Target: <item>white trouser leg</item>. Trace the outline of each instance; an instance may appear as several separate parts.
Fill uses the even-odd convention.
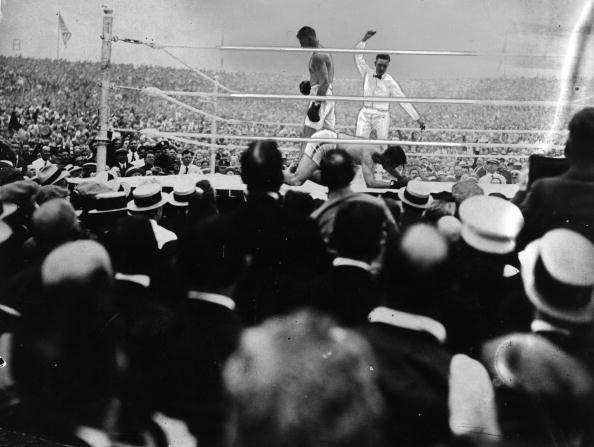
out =
[[[389,134],[390,116],[388,111],[387,113],[377,114],[374,121],[374,126],[373,126],[376,131],[377,139],[387,140],[389,138]]]
[[[356,132],[356,136],[365,138],[369,138],[372,129],[371,122],[371,118],[365,109],[361,109],[358,115],[357,121]]]

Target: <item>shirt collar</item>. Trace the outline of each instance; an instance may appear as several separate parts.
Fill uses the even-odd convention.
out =
[[[447,334],[445,327],[437,321],[425,316],[408,313],[382,306],[372,309],[368,317],[369,323],[382,323],[406,329],[422,332],[427,332],[438,340],[442,344],[446,342]]]
[[[95,447],[111,447],[112,444],[107,434],[100,430],[87,426],[79,426],[75,431],[75,436],[85,442],[89,445]]]
[[[557,327],[543,320],[537,319],[531,323],[531,332],[535,333],[542,332],[553,332],[568,336],[571,336],[571,332],[569,330]]]
[[[340,257],[336,257],[331,264],[334,266],[350,266],[360,268],[367,271],[371,271],[371,264],[361,261],[349,258]]]
[[[233,299],[220,294],[204,292],[189,290],[186,296],[190,299],[198,300],[220,305],[232,311],[235,310],[236,305]]]
[[[124,274],[119,272],[115,274],[115,280],[121,280],[133,282],[140,285],[144,287],[149,287],[151,281],[149,275],[139,274]]]

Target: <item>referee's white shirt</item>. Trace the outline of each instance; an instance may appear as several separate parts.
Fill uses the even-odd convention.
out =
[[[399,85],[392,76],[387,73],[383,75],[381,79],[375,76],[375,71],[365,62],[363,54],[355,54],[355,62],[364,82],[364,96],[369,97],[405,97],[404,93]],[[381,111],[389,111],[389,103],[375,102],[364,102],[364,107]],[[414,121],[421,119],[419,115],[411,103],[400,103],[400,105]],[[354,47],[357,49],[364,49],[367,43],[360,42]]]

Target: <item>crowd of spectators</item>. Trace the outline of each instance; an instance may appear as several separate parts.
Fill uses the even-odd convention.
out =
[[[294,190],[280,195],[284,159],[275,141],[253,142],[239,156],[240,173],[248,191],[237,195],[213,190],[209,182],[196,176],[180,176],[170,193],[154,178],[134,187],[104,172],[73,187],[65,184],[68,173],[52,165],[41,167],[35,180],[21,179],[10,144],[0,143],[0,433],[35,445],[132,446],[194,445],[220,447],[317,446],[591,446],[594,405],[594,109],[584,109],[571,119],[565,152],[569,166],[564,174],[523,185],[511,202],[497,194],[485,195],[480,183],[471,178],[457,181],[451,189],[430,195],[424,182],[412,180],[397,193],[378,197],[350,190],[356,169],[348,152],[338,149],[327,152],[321,164],[321,181],[329,188],[326,202]],[[128,163],[126,149],[118,154],[118,164]]]
[[[291,447],[461,447],[588,447],[594,444],[594,108],[585,108],[572,117],[564,150],[567,166],[561,175],[522,182],[512,201],[497,193],[486,194],[480,179],[506,177],[496,159],[482,166],[455,165],[453,185],[434,193],[413,175],[402,189],[375,196],[350,189],[357,170],[348,151],[328,150],[320,164],[320,180],[328,189],[327,201],[293,189],[280,194],[287,161],[274,140],[252,142],[243,150],[219,156],[219,165],[236,166],[246,192],[217,190],[201,175],[179,175],[171,188],[164,189],[158,178],[142,178],[133,189],[123,175],[198,172],[192,153],[165,141],[134,141],[114,132],[109,170],[94,175],[92,140],[96,132],[92,78],[96,64],[13,59],[9,65],[31,66],[31,77],[4,66],[2,88],[24,105],[48,89],[46,103],[6,119],[6,139],[0,140],[0,439],[11,438],[19,445],[256,447],[284,445]],[[172,82],[161,68],[140,67],[140,71],[154,84]],[[79,79],[75,91],[61,78],[41,72],[49,63],[63,67],[58,73]],[[183,124],[187,118],[166,107],[159,120],[163,126]],[[126,82],[140,82],[133,67],[117,67]],[[38,77],[48,82],[32,93],[27,83]],[[243,77],[230,77],[225,81],[237,88]],[[429,176],[429,169],[419,167],[418,177]],[[87,179],[69,183],[67,178],[79,175]],[[81,107],[87,87],[89,107]]]
[[[0,126],[2,134],[23,157],[23,163],[31,162],[40,156],[43,146],[49,147],[55,159],[66,157],[67,164],[82,165],[91,158],[98,129],[100,67],[98,63],[6,57],[0,57]],[[532,149],[523,148],[473,148],[472,143],[512,144],[542,142],[545,136],[541,133],[513,133],[514,130],[546,129],[550,124],[552,109],[545,107],[507,107],[452,105],[418,105],[429,130],[422,132],[406,131],[411,125],[406,114],[394,105],[390,138],[409,141],[438,141],[468,143],[468,147],[455,148],[412,146],[405,148],[409,154],[409,177],[430,181],[444,181],[461,178],[459,172],[469,165],[472,176],[484,163],[486,159],[473,160],[471,154],[490,155],[497,159],[508,183],[512,180],[512,171],[519,171]],[[216,121],[216,132],[220,135],[267,135],[281,137],[300,137],[306,105],[295,101],[257,101],[220,99],[215,113],[225,119]],[[114,89],[110,97],[111,128],[148,129],[172,132],[210,133],[212,129],[210,118],[183,110],[179,106],[129,90]],[[409,96],[493,99],[544,100],[553,99],[558,87],[557,80],[541,78],[500,79],[410,80],[402,83]],[[210,91],[213,87],[189,70],[160,67],[115,64],[111,69],[113,84],[137,87],[155,87],[165,90]],[[300,76],[221,72],[217,74],[222,84],[241,92],[276,93],[295,93]],[[198,140],[218,144],[216,172],[236,173],[242,141],[222,138],[203,138]],[[354,134],[358,103],[339,102],[337,109],[337,124],[341,130]],[[143,153],[158,142],[135,134],[113,132],[111,152],[124,145],[126,138],[132,146],[145,146]],[[335,81],[335,94],[360,95],[358,81],[345,79]],[[198,150],[192,162],[204,171],[210,169],[210,153],[204,148]],[[187,103],[213,114],[212,102],[189,98]],[[176,144],[177,158],[185,148],[196,152],[196,146]],[[296,161],[299,152],[285,152],[288,165]],[[448,128],[478,130],[449,132]],[[561,144],[565,136],[561,135],[554,141]]]

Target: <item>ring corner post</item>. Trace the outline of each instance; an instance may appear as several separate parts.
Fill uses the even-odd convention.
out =
[[[97,166],[97,172],[99,172],[107,170],[107,148],[109,141],[108,136],[110,111],[109,110],[110,69],[111,63],[112,27],[113,23],[113,10],[105,7],[103,17],[103,26],[101,56],[101,69],[102,73],[101,86],[100,113],[100,127],[99,136],[97,140],[97,154],[96,158]]]
[[[210,173],[214,175],[216,168],[216,153],[217,149],[215,145],[216,145],[216,140],[215,136],[217,133],[217,122],[216,118],[213,118],[211,124],[211,142],[213,145],[210,149]],[[218,94],[218,88],[219,76],[215,74],[214,78],[216,82],[213,85],[213,89],[214,95]],[[214,99],[213,106],[214,110],[213,114],[216,116],[218,113],[218,99],[215,95]]]

